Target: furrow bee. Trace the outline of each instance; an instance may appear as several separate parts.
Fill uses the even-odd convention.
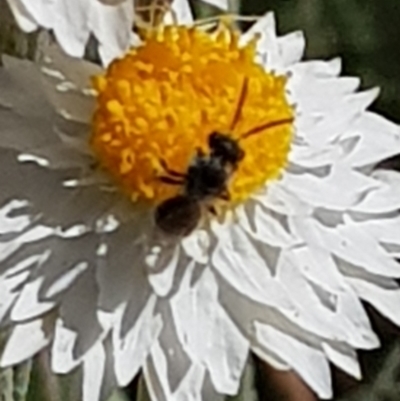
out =
[[[208,138],[208,145],[209,150],[207,154],[198,148],[186,172],[179,172],[172,169],[162,160],[160,161],[165,173],[157,178],[166,184],[181,186],[182,190],[181,194],[168,199],[157,206],[154,217],[155,225],[166,234],[177,236],[187,236],[198,226],[204,208],[213,214],[217,214],[211,201],[218,199],[229,201],[230,197],[228,189],[228,184],[239,164],[245,158],[245,153],[240,145],[240,141],[268,129],[293,122],[293,118],[286,118],[277,121],[269,122],[254,128],[243,134],[237,139],[233,138],[229,133],[211,132]],[[242,87],[230,130],[232,132],[241,117],[241,111],[248,92],[248,78],[245,78]]]

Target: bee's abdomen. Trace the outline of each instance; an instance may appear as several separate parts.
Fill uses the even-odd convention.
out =
[[[181,195],[168,199],[160,204],[156,209],[155,214],[155,222],[157,227],[167,234],[179,236],[185,236],[191,233],[197,226],[201,217],[201,206],[197,201],[187,196]]]

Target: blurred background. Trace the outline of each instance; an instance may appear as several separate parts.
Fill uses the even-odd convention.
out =
[[[396,122],[400,122],[400,0],[241,0],[232,0],[232,7],[242,14],[260,15],[268,11],[274,11],[277,21],[278,32],[282,34],[299,29],[305,32],[307,42],[306,59],[320,58],[327,59],[340,56],[343,62],[343,74],[362,77],[362,88],[381,87],[381,95],[371,108]],[[382,341],[382,348],[376,351],[359,353],[364,377],[359,383],[334,369],[333,377],[335,400],[346,401],[400,401],[400,348],[396,345],[400,338],[400,330],[368,308],[372,322]],[[34,361],[31,381],[27,383],[31,365],[25,365],[16,370],[4,372],[0,375],[0,401],[79,401],[79,371],[74,376],[57,379],[50,375],[46,355],[41,355]],[[257,360],[251,360],[244,378],[241,394],[229,401],[311,401],[317,399],[302,384],[298,378],[289,374],[275,372]],[[0,52],[33,59],[35,52],[35,34],[25,36],[15,27],[4,0],[0,0]],[[146,393],[141,381],[137,379],[124,391],[114,395],[113,401],[146,400]],[[192,6],[198,15],[209,15],[215,12],[211,7],[200,7],[194,0]],[[6,392],[7,382],[18,379],[13,394]],[[400,167],[399,159],[393,159],[384,164],[396,168]]]

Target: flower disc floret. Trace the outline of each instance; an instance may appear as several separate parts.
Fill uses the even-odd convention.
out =
[[[255,40],[244,46],[239,46],[239,35],[228,26],[221,26],[216,33],[210,34],[201,29],[176,26],[170,26],[147,32],[143,46],[131,50],[122,58],[114,61],[103,75],[95,77],[94,85],[98,94],[91,139],[91,146],[101,166],[109,172],[117,183],[132,199],[157,204],[183,190],[179,187],[163,183],[158,177],[165,173],[162,160],[172,169],[181,172],[186,172],[198,149],[209,152],[207,143],[210,133],[215,131],[228,134],[238,141],[242,135],[256,127],[293,117],[293,110],[287,100],[285,90],[287,78],[267,71],[255,61]],[[239,142],[246,155],[228,183],[232,202],[239,202],[246,199],[269,180],[277,178],[287,162],[293,130],[292,124],[284,124],[263,130]],[[237,110],[240,95],[245,79],[249,87],[237,123],[231,130],[232,122]]]

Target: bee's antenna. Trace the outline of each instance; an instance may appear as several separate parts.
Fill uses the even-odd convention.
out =
[[[248,89],[248,78],[246,77],[245,76],[241,90],[235,113],[230,127],[230,131],[233,131],[240,118],[241,113],[243,105],[247,95]]]
[[[240,136],[240,139],[244,139],[256,134],[262,131],[282,125],[291,124],[294,120],[293,116],[289,118],[283,119],[266,123],[257,127],[253,128]]]

